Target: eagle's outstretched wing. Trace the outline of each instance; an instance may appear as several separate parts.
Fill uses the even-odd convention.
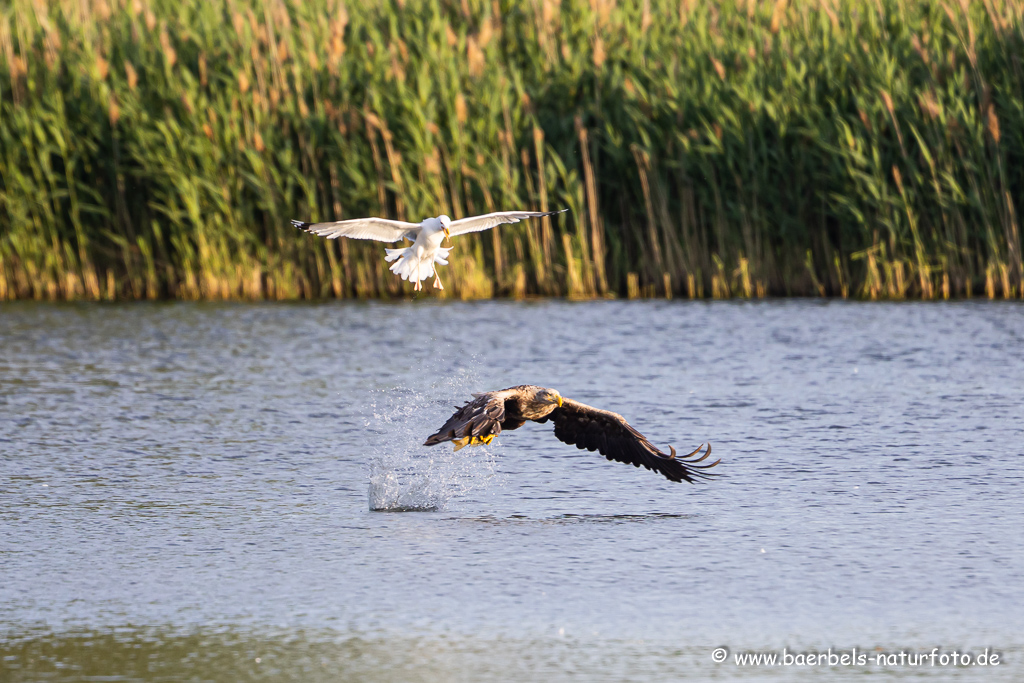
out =
[[[436,445],[446,441],[454,441],[470,437],[495,436],[501,432],[501,423],[505,418],[505,402],[509,390],[505,390],[474,394],[475,399],[460,407],[456,411],[437,432],[426,439],[424,446]]]
[[[516,223],[525,218],[534,218],[554,215],[569,210],[564,209],[560,211],[539,212],[523,211],[512,211],[498,212],[456,220],[451,222],[449,226],[449,233],[452,237],[466,233],[482,231],[493,228],[501,224]]]
[[[564,399],[562,407],[556,408],[547,418],[538,421],[553,420],[555,436],[564,443],[576,445],[578,449],[596,450],[608,459],[644,467],[662,474],[671,481],[678,482],[684,480],[692,483],[699,478],[707,478],[716,475],[703,471],[719,463],[700,464],[712,453],[710,443],[702,457],[695,458],[703,446],[688,455],[677,458],[675,449],[670,447],[671,454],[662,453],[620,415],[609,411],[600,410],[569,399]]]
[[[295,220],[290,221],[294,226],[304,231],[330,239],[341,237],[375,240],[383,242],[395,242],[403,238],[414,240],[421,227],[420,224],[374,217],[311,224]]]

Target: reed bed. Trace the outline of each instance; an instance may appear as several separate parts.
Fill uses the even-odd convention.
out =
[[[454,217],[507,208],[570,209],[562,216],[458,238],[442,296],[469,298],[536,295],[718,298],[811,295],[880,299],[1024,296],[1018,208],[1024,192],[1024,27],[1021,1],[820,0],[812,2],[609,0],[398,0],[372,3],[313,0],[13,0],[0,9],[0,299],[271,299],[409,296],[412,288],[385,270],[380,243],[317,239],[291,229],[287,219],[330,220],[376,214],[414,221],[444,212]]]

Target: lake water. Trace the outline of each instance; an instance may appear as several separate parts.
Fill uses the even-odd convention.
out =
[[[241,680],[354,681],[899,679],[1024,680],[1024,306],[1003,303],[883,304],[799,302],[430,303],[286,305],[4,305],[0,309],[0,677],[4,680]],[[523,383],[553,386],[566,396],[621,413],[656,444],[687,452],[710,440],[721,476],[703,485],[680,484],[557,442],[549,425],[528,425],[481,449],[419,446],[470,393]],[[996,652],[1000,663],[985,667],[879,662],[846,666],[740,666],[735,658],[748,652],[851,652]],[[712,661],[717,646],[729,649],[725,663]]]

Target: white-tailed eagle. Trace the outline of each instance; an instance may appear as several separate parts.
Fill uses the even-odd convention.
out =
[[[563,397],[556,390],[532,385],[521,385],[497,391],[473,394],[474,399],[458,409],[436,433],[427,438],[424,445],[429,446],[451,441],[457,450],[465,446],[487,444],[501,432],[520,428],[527,420],[544,423],[550,420],[554,423],[554,434],[561,441],[591,451],[598,451],[608,459],[652,470],[675,482],[692,482],[716,475],[705,471],[721,461],[701,465],[711,454],[710,442],[702,456],[695,457],[704,448],[703,444],[687,456],[678,457],[673,446],[668,454],[659,450],[617,413],[598,409]]]

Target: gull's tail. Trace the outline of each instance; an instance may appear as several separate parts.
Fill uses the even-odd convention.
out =
[[[420,257],[416,255],[416,251],[414,247],[393,249],[385,249],[386,254],[385,260],[389,262],[395,261],[389,269],[404,280],[415,283],[427,279],[435,274],[434,269],[434,264],[447,265],[448,261],[446,259],[451,248],[437,248],[431,256]]]

